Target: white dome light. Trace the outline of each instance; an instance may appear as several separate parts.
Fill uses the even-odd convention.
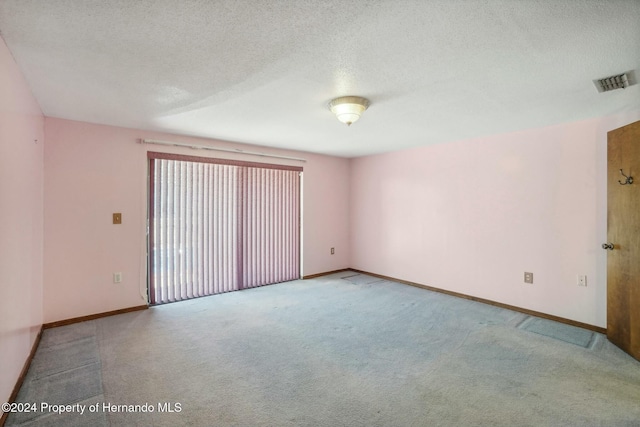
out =
[[[344,96],[332,100],[329,104],[329,109],[337,116],[338,120],[350,126],[350,125],[358,120],[364,111],[370,106],[370,101],[362,97],[354,96]]]

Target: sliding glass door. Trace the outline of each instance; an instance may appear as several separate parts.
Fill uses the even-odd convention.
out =
[[[151,304],[159,304],[297,279],[300,275],[300,175],[303,168],[174,155],[150,152],[149,251],[149,295]]]

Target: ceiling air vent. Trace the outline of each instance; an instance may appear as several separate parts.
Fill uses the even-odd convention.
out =
[[[599,79],[593,81],[599,93],[600,92],[605,92],[617,89],[623,89],[629,86],[630,84],[627,73],[621,74]]]

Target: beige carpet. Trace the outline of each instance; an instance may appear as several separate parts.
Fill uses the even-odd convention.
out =
[[[281,284],[182,302],[46,331],[19,398],[23,401],[86,405],[85,413],[12,414],[6,425],[225,426],[640,426],[640,364],[612,345],[602,335],[482,304],[353,273],[343,273],[322,278]]]

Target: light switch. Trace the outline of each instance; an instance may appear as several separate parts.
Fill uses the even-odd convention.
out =
[[[122,214],[120,213],[113,213],[113,224],[121,224],[122,222]]]

